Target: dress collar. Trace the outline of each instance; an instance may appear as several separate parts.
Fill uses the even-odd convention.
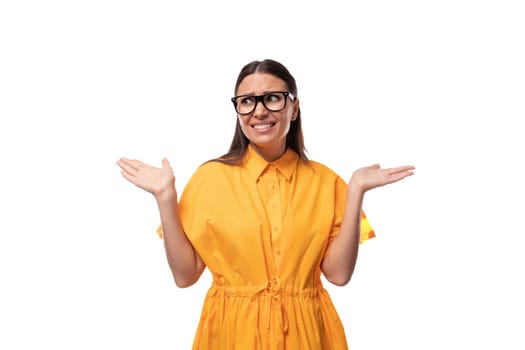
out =
[[[271,165],[275,166],[280,173],[285,177],[287,181],[290,181],[293,173],[297,166],[299,158],[296,152],[289,148],[287,148],[281,157],[272,162],[268,162],[261,157],[253,148],[250,144],[243,159],[243,164],[247,169],[256,183],[260,177],[268,166]]]

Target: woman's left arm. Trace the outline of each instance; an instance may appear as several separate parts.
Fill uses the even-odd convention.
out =
[[[333,240],[321,264],[321,269],[327,280],[336,285],[341,286],[346,285],[350,280],[356,264],[360,239],[360,223],[363,199],[365,194],[368,190],[396,182],[414,174],[415,166],[402,166],[394,168],[381,169],[378,163],[370,166],[361,168],[354,172],[348,184],[344,215],[341,224],[340,231]]]

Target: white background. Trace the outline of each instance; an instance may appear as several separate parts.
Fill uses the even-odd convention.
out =
[[[207,272],[194,287],[179,290],[171,279],[161,243],[154,231],[159,221],[153,197],[123,180],[115,163],[121,155],[158,165],[167,156],[175,169],[179,192],[199,163],[226,152],[233,134],[235,115],[229,99],[240,67],[254,59],[274,58],[285,64],[298,81],[306,143],[311,158],[327,164],[347,179],[355,168],[377,162],[387,167],[414,163],[417,175],[402,182],[369,192],[363,204],[378,237],[362,246],[356,271],[350,284],[342,288],[327,285],[346,328],[350,345],[353,350],[400,349],[525,349],[524,248],[523,122],[525,115],[525,15],[520,1],[416,1],[292,2],[198,1],[3,1],[0,5],[0,349],[190,349],[209,279]]]

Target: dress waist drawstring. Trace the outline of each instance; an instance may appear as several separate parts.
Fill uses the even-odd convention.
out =
[[[284,303],[291,298],[298,298],[315,299],[319,297],[322,286],[300,290],[293,290],[281,287],[279,280],[276,278],[269,281],[267,285],[263,287],[249,286],[222,286],[214,282],[209,291],[209,296],[218,297],[222,297],[221,305],[225,298],[241,298],[245,297],[257,302],[258,308],[258,313],[257,318],[268,330],[271,325],[272,317],[276,317],[283,332],[287,333],[289,325],[287,311]]]

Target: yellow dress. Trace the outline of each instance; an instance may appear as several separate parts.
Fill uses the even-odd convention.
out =
[[[305,162],[290,148],[276,162],[268,163],[249,147],[242,166],[231,166],[216,162],[207,162],[199,167],[186,186],[180,199],[179,208],[182,225],[190,241],[212,274],[213,281],[205,299],[192,350],[341,350],[348,349],[343,326],[327,292],[322,286],[320,264],[332,239],[338,234],[344,210],[347,183],[324,165],[313,161]],[[361,242],[375,235],[362,211],[361,228]]]

